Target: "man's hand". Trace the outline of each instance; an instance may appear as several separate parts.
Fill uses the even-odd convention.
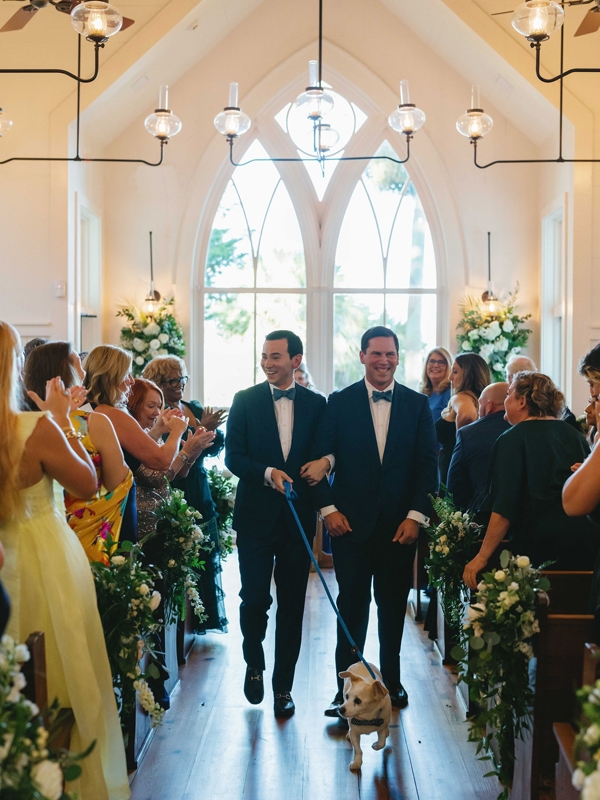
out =
[[[219,409],[215,410],[211,407],[204,407],[201,420],[201,425],[209,431],[214,431],[224,422],[227,417],[227,411],[223,409]]]
[[[475,558],[470,561],[466,566],[463,573],[463,580],[468,587],[472,590],[477,589],[478,579],[478,575],[484,570],[487,565],[487,561],[485,558],[478,554]]]
[[[314,461],[308,462],[302,466],[300,473],[301,477],[306,480],[311,487],[317,484],[326,476],[330,466],[330,461],[325,457]]]
[[[275,489],[284,495],[285,493],[284,481],[288,481],[293,486],[293,480],[282,470],[277,469],[273,468],[271,475],[271,481]]]
[[[334,537],[341,536],[348,532],[351,532],[352,530],[346,517],[340,511],[334,511],[324,517],[324,523],[329,534]]]
[[[392,541],[405,545],[410,545],[418,539],[419,530],[419,526],[416,520],[406,518],[400,525]]]

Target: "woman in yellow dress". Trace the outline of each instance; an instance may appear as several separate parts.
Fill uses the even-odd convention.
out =
[[[52,479],[58,480],[72,495],[90,499],[97,490],[96,470],[70,421],[71,396],[60,378],[53,379],[46,387],[45,398],[33,397],[42,412],[18,412],[18,379],[21,348],[18,333],[8,323],[0,322],[0,539],[5,549],[6,558],[2,578],[13,605],[7,631],[16,641],[23,642],[32,631],[43,631],[45,636],[48,698],[57,698],[61,707],[72,709],[75,721],[70,744],[74,751],[82,751],[95,741],[94,751],[81,763],[83,772],[76,788],[81,800],[126,800],[130,797],[123,742],[92,574],[79,540],[53,502]]]
[[[77,498],[67,491],[64,500],[69,526],[75,531],[90,561],[109,561],[104,544],[108,535],[115,541],[119,540],[124,509],[133,480],[132,474],[125,462],[111,422],[107,417],[81,407],[71,412],[70,419],[94,465],[97,476],[97,491],[91,499]],[[78,355],[68,342],[57,341],[44,344],[31,353],[26,363],[23,377],[26,389],[33,391],[43,399],[47,380],[59,376],[67,389],[80,385],[86,376]],[[76,399],[84,398],[86,392],[81,388],[81,395],[75,393]]]

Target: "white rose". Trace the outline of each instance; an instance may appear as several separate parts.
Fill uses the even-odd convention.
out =
[[[445,546],[442,549],[443,554],[446,556],[450,553],[450,551],[449,547]]]
[[[160,347],[160,343],[158,339],[152,339],[149,344],[150,349],[153,350],[158,350]]]
[[[157,336],[160,332],[160,327],[155,322],[151,322],[143,329],[143,333],[147,336]]]
[[[143,595],[143,596],[148,594],[150,590],[147,584],[144,583],[139,586],[137,590],[139,594]]]
[[[140,356],[138,356],[135,358],[135,362],[138,366],[142,366],[145,362],[144,358]]]
[[[153,611],[157,609],[160,604],[161,600],[161,596],[159,592],[154,591],[151,596],[150,600],[149,605],[150,610]]]
[[[176,566],[176,564],[175,560],[171,559],[168,562],[168,567],[172,567]]]
[[[481,347],[478,354],[488,362],[491,356],[494,351],[494,346],[491,344],[486,344]]]
[[[573,772],[572,779],[572,784],[577,790],[581,790],[583,788],[586,776],[582,769],[578,768]]]
[[[505,352],[508,350],[509,342],[506,337],[500,336],[495,342],[495,347],[496,351],[501,352]]]
[[[519,590],[519,585],[518,583],[513,581],[509,584],[508,589],[509,591],[513,591],[514,592]]]
[[[513,331],[514,330],[514,326],[513,322],[509,319],[507,319],[503,324],[501,329],[505,332],[509,333]]]
[[[469,622],[473,622],[478,619],[485,614],[485,608],[480,604],[474,604],[476,605],[469,606],[467,614]]]
[[[48,760],[44,760],[33,766],[31,773],[32,780],[43,796],[49,800],[59,800],[63,793],[63,774],[59,764]]]
[[[29,661],[30,657],[30,652],[26,645],[22,644],[18,644],[15,649],[15,658],[17,662],[22,663]]]
[[[111,558],[111,563],[116,566],[120,566],[124,564],[125,564],[126,560],[124,556],[122,556],[116,555]]]
[[[480,333],[477,329],[470,331],[468,335],[471,340],[474,340],[480,337]]]
[[[162,333],[158,336],[159,341],[163,344],[165,344],[169,341],[169,337],[168,334]]]
[[[464,340],[460,348],[464,351],[471,351],[473,348],[471,343],[467,340]]]
[[[526,556],[519,556],[518,558],[517,556],[516,564],[519,569],[525,569],[529,567],[530,565],[530,559]]]
[[[600,741],[600,726],[596,723],[592,723],[586,730],[583,736],[583,740],[588,746],[592,746],[596,744]]]
[[[499,570],[495,572],[494,577],[497,582],[502,582],[506,580],[506,574],[503,570]]]
[[[495,320],[490,324],[489,329],[490,335],[493,331],[493,337],[490,338],[496,338],[500,333],[500,326],[499,321]]]
[[[168,350],[164,348],[161,348],[156,351],[157,356],[158,355],[168,355]]]
[[[588,775],[585,781],[581,796],[581,800],[597,800],[600,796],[600,772],[597,770]]]
[[[133,346],[136,351],[141,353],[142,352],[147,349],[148,345],[145,341],[136,337],[133,341]]]

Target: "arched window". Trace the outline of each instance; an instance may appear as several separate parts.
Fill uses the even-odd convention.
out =
[[[316,164],[269,162],[266,148],[257,137],[243,154],[243,162],[256,158],[268,159],[233,169],[213,220],[206,257],[202,303],[204,308],[203,367],[205,404],[229,406],[235,392],[262,380],[259,355],[265,334],[280,327],[295,330],[304,341],[308,367],[321,391],[327,393],[360,379],[364,373],[358,357],[361,334],[375,323],[393,328],[400,340],[400,365],[395,377],[412,388],[417,388],[426,351],[440,342],[437,338],[438,286],[436,263],[430,228],[414,183],[405,167],[387,160],[370,159],[359,175],[356,161],[327,163],[324,176]],[[290,139],[290,103],[275,115],[265,114],[256,119],[255,130],[262,136],[271,156],[296,157],[302,150]],[[363,112],[355,102],[344,101],[337,106],[345,110],[340,144],[347,155],[361,155],[354,138],[357,131],[381,131],[382,118]],[[381,139],[376,155],[399,156],[390,142]]]

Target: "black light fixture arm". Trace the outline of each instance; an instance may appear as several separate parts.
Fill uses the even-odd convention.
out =
[[[235,137],[227,137],[229,148],[230,163],[235,167],[240,167],[257,162],[290,162],[294,163],[311,162],[316,162],[322,165],[326,162],[341,161],[358,161],[387,160],[397,164],[404,164],[410,159],[410,141],[413,137],[407,134],[406,139],[406,157],[403,159],[396,159],[390,156],[338,156],[306,157],[307,158],[296,157],[252,158],[242,162],[235,162],[233,154],[233,145]]]
[[[550,78],[546,78],[542,76],[540,71],[541,63],[541,44],[539,43],[533,43],[530,45],[536,49],[536,77],[541,81],[545,83],[552,83],[562,79],[567,76],[576,73],[600,73],[600,68],[574,68],[564,71],[561,70],[560,74],[557,75]]]
[[[11,69],[7,68],[0,69],[0,74],[58,74],[65,75],[70,78],[76,80],[79,84],[84,83],[92,83],[98,77],[99,71],[99,50],[104,47],[104,43],[94,43],[94,54],[95,62],[93,76],[84,79],[80,77],[80,73],[76,74],[70,72],[66,70],[58,69]]]

